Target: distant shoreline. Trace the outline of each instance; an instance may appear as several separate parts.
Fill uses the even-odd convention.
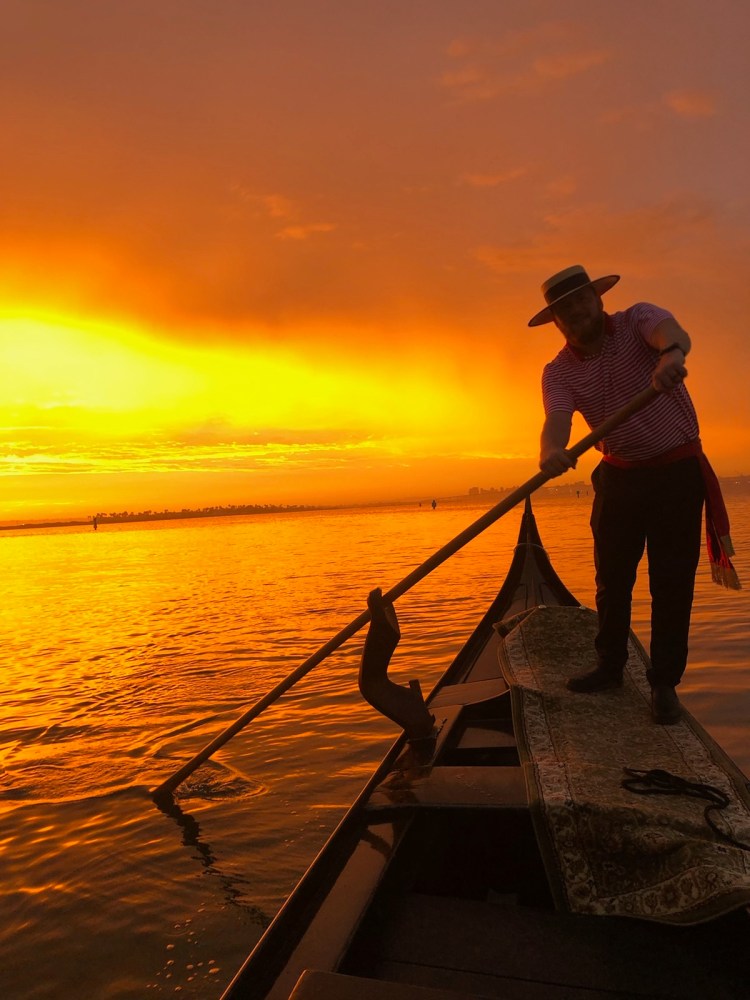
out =
[[[97,528],[115,524],[171,520],[183,520],[230,516],[249,516],[282,513],[298,513],[333,510],[353,510],[365,508],[396,506],[430,505],[433,499],[429,497],[374,501],[360,503],[315,505],[231,505],[192,509],[111,513],[82,518],[0,523],[0,531],[14,531],[53,528],[94,527],[95,519]],[[435,498],[438,504],[490,500],[508,495],[520,487],[515,486],[506,488],[473,490],[469,493]],[[591,489],[591,484],[584,481],[542,486],[538,491],[571,496]],[[750,491],[750,474],[730,477],[719,477],[722,488],[726,493]]]
[[[432,502],[432,497],[374,501],[344,504],[298,505],[230,505],[193,509],[132,512],[93,515],[87,518],[80,518],[0,523],[0,530],[26,530],[62,527],[93,527],[95,518],[98,527],[115,524],[184,519],[196,519],[227,516],[248,516],[277,513],[290,513],[335,510],[350,510],[379,507],[424,505],[429,506]],[[476,492],[435,498],[437,504],[475,501],[479,499],[492,499],[506,495],[519,487],[513,487],[498,489],[483,489]],[[565,485],[566,492],[587,488],[587,484],[581,482]]]
[[[331,509],[330,507],[299,505],[239,505],[196,509],[183,509],[179,511],[165,510],[161,511],[125,512],[114,514],[99,514],[86,518],[0,523],[0,530],[18,530],[63,527],[89,527],[138,522],[205,518],[237,515],[242,516],[275,513],[285,513]]]

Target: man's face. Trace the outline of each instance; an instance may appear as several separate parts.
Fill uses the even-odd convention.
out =
[[[583,351],[598,343],[603,330],[603,307],[600,295],[589,285],[570,294],[551,308],[555,324],[571,345]]]

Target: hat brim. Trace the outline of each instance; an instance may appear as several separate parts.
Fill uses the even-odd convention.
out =
[[[613,287],[620,279],[620,275],[609,275],[590,281],[571,290],[560,296],[535,315],[528,323],[528,327],[535,327],[553,322],[552,307],[559,302],[583,288],[588,287],[593,287],[596,292],[601,295],[605,293]]]

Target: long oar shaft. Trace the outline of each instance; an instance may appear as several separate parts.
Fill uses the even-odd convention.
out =
[[[325,644],[244,713],[233,723],[169,778],[152,792],[152,797],[157,800],[171,793],[195,770],[251,721],[260,714],[313,668],[325,659],[365,625],[371,619],[369,610],[364,612]]]
[[[544,472],[540,472],[506,497],[465,529],[413,571],[384,595],[384,601],[391,603],[411,589],[412,587],[510,510],[524,500],[552,477]],[[569,449],[568,452],[575,460],[638,410],[649,403],[659,393],[654,389],[650,388],[645,390]]]
[[[187,777],[235,735],[312,669],[342,645],[370,621],[370,611],[366,610],[320,648],[190,760],[152,792],[152,797],[157,801],[173,792]],[[552,477],[544,472],[539,472],[493,507],[404,578],[384,595],[384,601],[391,603],[403,595],[430,573],[492,524],[531,494]],[[659,394],[652,388],[647,388],[567,451],[576,459],[623,422],[654,399]]]

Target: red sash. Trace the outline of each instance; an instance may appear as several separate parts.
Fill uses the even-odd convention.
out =
[[[618,468],[656,468],[694,455],[698,458],[704,482],[706,498],[705,503],[706,535],[707,548],[713,581],[730,589],[741,589],[741,584],[730,558],[735,552],[731,539],[729,521],[719,482],[707,458],[703,452],[700,440],[698,439],[648,459],[631,461],[607,454],[602,460]]]

